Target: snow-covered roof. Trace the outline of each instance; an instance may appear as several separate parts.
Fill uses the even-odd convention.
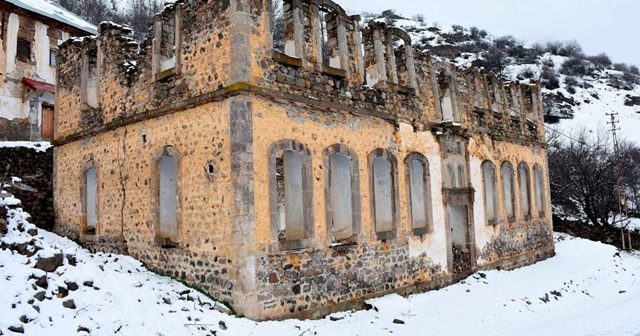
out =
[[[26,10],[46,17],[51,19],[76,28],[91,34],[97,34],[97,27],[81,18],[75,14],[64,8],[56,2],[49,0],[5,0],[6,2]]]

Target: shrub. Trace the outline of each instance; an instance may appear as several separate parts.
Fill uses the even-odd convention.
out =
[[[585,60],[580,57],[572,57],[565,61],[562,65],[560,69],[560,73],[567,75],[574,76],[584,76],[592,74],[593,68],[591,62]]]
[[[575,94],[576,92],[576,88],[572,86],[567,86],[569,87],[566,87],[567,92],[571,94]]]
[[[563,42],[559,41],[551,41],[547,42],[545,49],[546,52],[550,52],[552,54],[559,55],[560,51],[563,47],[564,46]]]
[[[640,71],[638,67],[634,65],[631,65],[629,68],[629,72],[636,75],[640,75]]]
[[[460,32],[464,31],[464,27],[460,25],[454,25],[456,24],[452,25],[452,29],[455,31]]]
[[[414,15],[412,19],[415,21],[422,23],[426,22],[425,21],[425,18],[423,14],[417,14],[415,15]]]
[[[587,57],[588,60],[594,64],[594,65],[597,69],[602,70],[608,68],[612,66],[612,62],[608,55],[606,53],[602,53],[600,54],[595,56],[591,56]]]
[[[491,47],[487,52],[483,53],[484,58],[486,67],[500,77],[502,77],[506,66],[510,64],[510,61],[507,56],[505,52],[495,47]]]
[[[520,80],[527,79],[531,79],[535,77],[535,75],[534,71],[530,68],[525,68],[518,74],[517,78]]]
[[[552,90],[560,88],[560,84],[559,77],[553,68],[546,66],[543,65],[541,73],[541,85],[545,88],[549,90]]]
[[[625,72],[629,72],[630,70],[628,65],[624,63],[614,63],[613,66],[614,69],[618,71]]]
[[[567,57],[574,57],[583,56],[583,53],[582,48],[579,43],[575,40],[571,40],[571,41],[564,42],[558,53],[559,55]]]
[[[571,76],[567,76],[564,81],[565,85],[570,86],[575,86],[579,85],[579,82],[576,77]]]
[[[509,35],[507,36],[500,37],[494,40],[494,46],[497,48],[504,50],[515,47],[517,43],[516,42],[515,37]]]
[[[478,27],[472,26],[469,31],[470,31],[470,35],[472,39],[476,40],[480,38],[479,29]]]

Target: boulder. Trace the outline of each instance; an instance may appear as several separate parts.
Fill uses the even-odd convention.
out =
[[[71,299],[63,302],[63,307],[71,309],[76,309],[76,307],[75,303],[73,299]]]
[[[52,256],[48,257],[38,257],[35,267],[44,271],[49,272],[54,272],[58,267],[63,265],[63,253],[57,253]]]

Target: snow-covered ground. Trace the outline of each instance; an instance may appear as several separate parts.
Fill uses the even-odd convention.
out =
[[[43,230],[35,231],[15,198],[5,198],[0,204],[10,206],[8,232],[0,241],[0,334],[15,335],[11,330],[23,329],[25,335],[277,335],[477,335],[640,335],[640,321],[637,309],[640,305],[640,254],[617,251],[614,247],[564,235],[556,234],[557,253],[555,257],[518,270],[480,272],[459,283],[443,289],[405,298],[394,295],[368,301],[375,309],[364,311],[338,313],[321,320],[311,321],[292,320],[258,323],[229,315],[221,305],[173,280],[147,271],[138,261],[126,256],[88,252],[69,240]],[[38,261],[60,253],[64,256],[54,271],[45,272]]]

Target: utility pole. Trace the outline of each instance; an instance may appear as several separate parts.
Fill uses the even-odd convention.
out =
[[[620,164],[620,154],[619,141],[616,133],[621,129],[618,127],[619,121],[615,119],[618,114],[617,112],[607,113],[607,114],[612,119],[608,122],[611,126],[611,128],[614,150],[614,157],[615,161],[614,170],[616,181],[616,194],[620,219],[620,226],[622,242],[622,249],[626,250],[626,243],[624,231],[625,226],[623,224],[623,208],[625,201],[625,190],[622,175],[622,168]],[[629,249],[631,249],[631,240],[629,236]]]

